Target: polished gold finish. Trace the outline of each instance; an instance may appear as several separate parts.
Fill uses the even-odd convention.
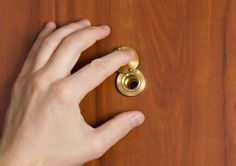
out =
[[[117,49],[117,50],[122,51],[127,51],[131,50],[135,52],[135,56],[134,56],[133,60],[129,61],[131,62],[125,66],[121,67],[118,71],[119,73],[117,79],[117,87],[120,93],[121,93],[126,96],[135,96],[139,94],[145,89],[146,83],[144,76],[141,71],[137,69],[139,62],[139,58],[137,53],[133,48],[125,46],[123,46],[118,48]]]
[[[126,73],[130,71],[128,70],[134,70],[138,67],[139,63],[139,58],[137,53],[136,50],[133,49],[133,48],[126,46],[120,46],[122,47],[118,47],[117,50],[122,51],[133,51],[135,54],[134,58],[126,65],[120,68],[118,72],[121,73]]]
[[[120,92],[126,96],[135,96],[139,94],[144,90],[146,83],[145,79],[142,73],[137,69],[134,70],[125,74],[120,72],[117,78],[117,87]]]

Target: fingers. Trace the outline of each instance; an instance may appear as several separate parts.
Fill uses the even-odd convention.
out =
[[[45,25],[43,29],[38,36],[36,41],[33,46],[30,52],[29,53],[28,57],[25,62],[22,70],[21,74],[27,74],[25,73],[29,72],[30,68],[32,68],[33,63],[33,59],[34,57],[37,53],[40,47],[40,46],[45,38],[53,32],[56,28],[56,24],[53,22],[51,21],[49,22]]]
[[[30,54],[36,55],[35,54],[39,48],[40,45],[44,39],[56,29],[56,24],[54,22],[50,21],[45,25],[45,26],[43,30],[42,30],[38,36],[36,41],[33,46],[30,52]]]
[[[96,152],[95,157],[99,157],[105,153],[108,149],[116,143],[122,138],[130,131],[143,123],[145,118],[143,114],[141,112],[137,111],[131,111],[129,112],[121,113],[101,126],[96,129],[93,137],[93,141],[91,141],[95,143],[95,146],[91,148]]]
[[[36,58],[34,67],[33,71],[39,70],[41,68],[46,64],[57,48],[64,38],[65,38],[69,35],[75,32],[87,27],[91,25],[90,21],[89,21],[85,19],[69,24],[57,30],[45,39],[41,45],[40,49]]]
[[[116,71],[122,66],[126,64],[133,58],[134,54],[133,52],[123,51],[116,51],[114,52],[113,52],[108,55],[98,59],[93,60],[92,62],[81,69],[66,79],[65,80],[65,84],[67,85],[67,89],[70,89],[72,95],[71,95],[73,99],[76,102],[80,101],[87,93],[96,87],[102,82],[109,76]]]
[[[71,70],[77,61],[82,51],[83,51],[92,45],[98,40],[100,40],[106,37],[110,32],[110,30],[108,26],[92,26],[83,29],[66,37],[60,45],[59,47],[52,58],[49,62],[47,68],[51,73],[53,73],[57,72],[57,76],[62,77],[63,77],[69,74]]]

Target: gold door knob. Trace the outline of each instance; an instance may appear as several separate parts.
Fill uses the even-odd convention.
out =
[[[117,50],[122,51],[126,51],[131,50],[135,52],[135,56],[134,56],[133,60],[130,61],[129,64],[126,65],[122,67],[118,70],[118,74],[116,82],[117,86],[118,89],[120,93],[126,96],[136,96],[142,92],[145,89],[146,83],[144,76],[141,71],[137,69],[137,68],[139,64],[139,58],[137,53],[133,48],[126,46],[120,46],[122,47],[118,47]]]

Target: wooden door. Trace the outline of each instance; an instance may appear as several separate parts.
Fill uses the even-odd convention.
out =
[[[2,126],[7,106],[9,102],[10,89],[36,36],[46,21],[53,20],[60,26],[82,18],[89,18],[93,24],[107,24],[111,26],[112,32],[110,36],[104,40],[99,42],[85,52],[77,64],[77,69],[93,59],[104,55],[115,47],[121,45],[127,45],[137,49],[141,60],[139,68],[143,73],[147,82],[146,90],[137,97],[125,97],[118,92],[115,86],[116,72],[97,88],[86,96],[81,105],[86,121],[94,126],[120,112],[131,109],[137,109],[143,111],[146,117],[144,125],[133,131],[124,139],[117,144],[101,158],[86,165],[91,166],[236,166],[236,1],[230,0],[116,0],[0,0],[0,6],[0,110],[1,116],[0,121]]]

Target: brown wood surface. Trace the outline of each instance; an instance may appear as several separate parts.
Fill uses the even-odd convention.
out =
[[[59,26],[83,18],[88,18],[95,24],[107,24],[111,26],[112,34],[106,39],[99,42],[84,53],[77,65],[77,70],[92,59],[104,55],[115,47],[121,45],[130,45],[139,52],[141,61],[139,69],[144,73],[147,83],[145,91],[139,96],[130,98],[120,95],[115,87],[116,73],[97,88],[86,96],[81,105],[85,119],[92,125],[99,124],[110,117],[120,112],[131,109],[137,109],[143,111],[146,116],[145,124],[132,132],[110,150],[101,158],[86,165],[91,166],[236,166],[236,0],[117,0],[0,0],[0,111],[1,115],[0,120],[2,126],[9,99],[11,87],[36,36],[46,21],[55,20]]]

